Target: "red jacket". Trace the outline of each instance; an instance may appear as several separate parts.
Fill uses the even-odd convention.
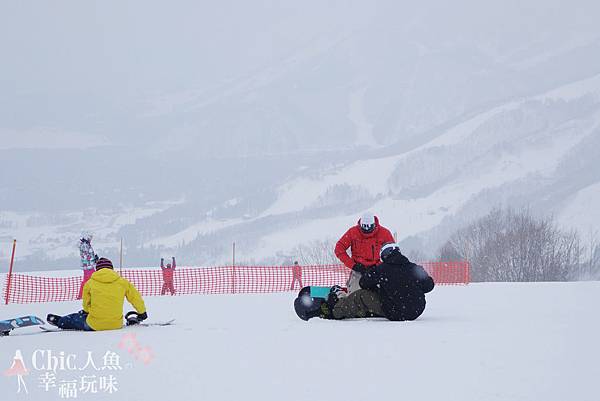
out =
[[[171,268],[164,266],[164,261],[165,260],[161,259],[161,268],[163,277],[163,281],[167,283],[173,282],[173,279],[174,271],[176,267],[175,259],[173,256]]]
[[[375,215],[375,228],[373,232],[365,234],[361,230],[358,224],[352,227],[340,238],[335,247],[335,254],[342,263],[349,268],[352,268],[354,264],[359,263],[365,266],[372,266],[381,263],[379,256],[380,250],[382,245],[389,242],[395,242],[391,233],[387,228],[380,226],[378,218]],[[351,258],[347,253],[347,248],[351,248]]]

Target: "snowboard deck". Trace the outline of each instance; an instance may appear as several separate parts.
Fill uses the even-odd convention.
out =
[[[33,315],[25,316],[0,321],[0,336],[7,336],[12,330],[20,328],[38,325],[42,325],[46,323],[42,319],[38,317]]]
[[[331,289],[331,287],[321,286],[310,286],[310,296],[314,298],[318,298],[327,299]]]
[[[146,327],[159,326],[166,326],[173,325],[176,319],[172,319],[164,322],[158,322],[140,323],[133,325],[128,326],[126,325],[121,328],[126,328],[140,326]],[[68,329],[62,329],[58,327],[52,326],[54,327],[40,326],[39,328],[44,332],[51,332],[74,331],[78,331],[83,332],[82,330]]]

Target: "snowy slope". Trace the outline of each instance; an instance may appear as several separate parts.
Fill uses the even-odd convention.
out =
[[[584,236],[594,231],[597,233],[600,229],[600,208],[597,206],[600,205],[600,182],[584,188],[573,195],[558,217],[562,225],[567,227],[571,227],[579,230]]]
[[[17,399],[54,400],[59,399],[57,387],[46,393],[38,386],[40,372],[32,369],[31,356],[36,349],[76,355],[78,363],[83,364],[90,350],[100,366],[106,350],[119,354],[122,370],[104,371],[56,372],[57,380],[69,380],[76,376],[113,374],[118,380],[117,394],[79,394],[78,399],[153,401],[170,399],[237,400],[358,400],[375,399],[379,400],[512,401],[594,401],[598,399],[596,380],[600,349],[596,346],[599,327],[595,308],[600,302],[600,282],[582,283],[489,284],[436,288],[428,297],[428,309],[416,322],[393,323],[381,320],[360,320],[340,322],[316,320],[304,322],[296,318],[292,309],[292,294],[161,297],[146,299],[151,321],[176,317],[177,325],[161,328],[139,328],[108,332],[37,334],[38,329],[24,329],[13,336],[1,339],[0,363],[8,369],[16,350],[20,350],[31,373],[24,378],[31,394]],[[43,315],[48,312],[66,313],[80,308],[74,303],[0,306],[2,317],[32,313]],[[151,351],[153,359],[146,365],[118,346],[126,334],[133,334],[140,347]],[[0,376],[0,390],[11,397],[17,390],[17,378]]]
[[[600,75],[539,95],[502,105],[477,115],[447,130],[430,141],[410,151],[389,157],[365,160],[361,160],[320,176],[300,177],[279,187],[277,200],[264,212],[264,216],[304,212],[308,209],[318,208],[331,191],[344,186],[346,194],[364,199],[368,204],[368,208],[384,218],[383,223],[399,233],[399,240],[422,234],[437,227],[447,218],[460,216],[463,208],[481,194],[528,182],[534,187],[540,179],[552,181],[557,174],[557,169],[586,140],[600,137],[600,113],[597,107],[600,100]],[[307,219],[302,223],[262,238],[259,248],[251,256],[255,258],[266,257],[274,250],[291,249],[296,245],[290,238],[310,240],[341,234],[345,228],[354,223],[363,210],[356,210],[349,214],[340,213],[319,219]],[[600,220],[596,219],[589,194],[591,189],[563,205],[564,211],[554,209],[548,212],[569,216],[577,209],[582,216],[589,216],[588,226],[600,228]],[[576,108],[586,104],[596,105],[586,114],[573,117],[562,116],[564,107]],[[495,205],[486,199],[488,210]],[[329,227],[326,234],[321,227]]]
[[[20,238],[18,258],[39,253],[47,258],[76,257],[75,242],[82,228],[95,231],[98,250],[115,258],[120,231],[135,232],[140,242],[126,243],[131,248],[136,248],[138,258],[145,254],[142,247],[154,249],[167,255],[176,254],[189,264],[225,263],[230,260],[230,242],[237,241],[240,260],[278,264],[277,254],[290,254],[295,247],[312,241],[336,238],[355,222],[363,210],[372,210],[382,218],[382,223],[398,233],[399,240],[419,237],[428,253],[433,254],[446,234],[497,205],[530,206],[539,212],[556,215],[563,225],[586,231],[600,229],[600,218],[595,211],[599,178],[596,173],[600,130],[600,74],[595,76],[528,97],[510,101],[469,116],[446,128],[414,148],[377,157],[377,153],[367,153],[357,160],[321,169],[301,169],[275,189],[270,203],[259,197],[270,191],[260,189],[258,195],[242,194],[209,210],[226,210],[221,215],[210,212],[186,215],[186,221],[194,222],[167,234],[157,224],[169,225],[174,216],[170,209],[186,203],[182,200],[148,204],[144,207],[66,212],[50,215],[0,211],[0,259],[7,261],[11,238]],[[359,90],[351,96],[350,114],[365,148],[375,148],[362,106],[363,91]],[[252,213],[246,212],[252,204],[264,204],[264,208]],[[183,213],[195,212],[194,208],[188,207]],[[151,263],[134,259],[133,264]]]

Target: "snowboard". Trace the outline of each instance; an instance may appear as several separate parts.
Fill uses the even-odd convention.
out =
[[[7,336],[13,330],[17,328],[27,327],[37,325],[42,325],[46,323],[43,320],[36,316],[30,315],[31,316],[26,316],[5,320],[0,321],[0,336]]]
[[[131,327],[141,326],[143,327],[162,326],[166,326],[173,325],[176,319],[172,319],[164,322],[153,322],[145,323],[147,322],[138,323],[134,325],[127,325],[123,326],[123,330]],[[71,329],[62,329],[58,327],[53,326],[53,327],[40,326],[39,328],[44,332],[52,332],[75,331],[84,332],[86,331]]]
[[[331,287],[321,286],[308,286],[302,288],[299,292],[297,297],[294,302],[294,308],[296,313],[299,318],[306,321],[314,317],[318,317],[320,313],[322,304],[326,302],[331,289]]]

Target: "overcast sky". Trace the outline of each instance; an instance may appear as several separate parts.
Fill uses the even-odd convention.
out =
[[[356,31],[367,37],[362,53],[367,59],[388,58],[398,43],[411,41],[440,50],[446,42],[461,40],[502,56],[529,49],[519,49],[519,43],[537,43],[541,48],[555,42],[559,46],[565,41],[588,40],[590,31],[596,33],[600,7],[597,1],[570,2],[550,0],[480,2],[476,1],[438,2],[364,1],[224,1],[219,2],[197,1],[54,1],[50,2],[4,1],[0,4],[0,103],[2,107],[0,133],[5,137],[11,135],[11,129],[30,130],[41,126],[70,131],[65,125],[69,118],[87,117],[87,127],[76,127],[82,134],[95,132],[103,121],[157,97],[193,89],[206,89],[277,64],[287,57],[318,44],[318,38],[348,35]],[[125,134],[107,131],[101,135],[122,140]],[[363,51],[370,47],[375,50],[370,54]]]

